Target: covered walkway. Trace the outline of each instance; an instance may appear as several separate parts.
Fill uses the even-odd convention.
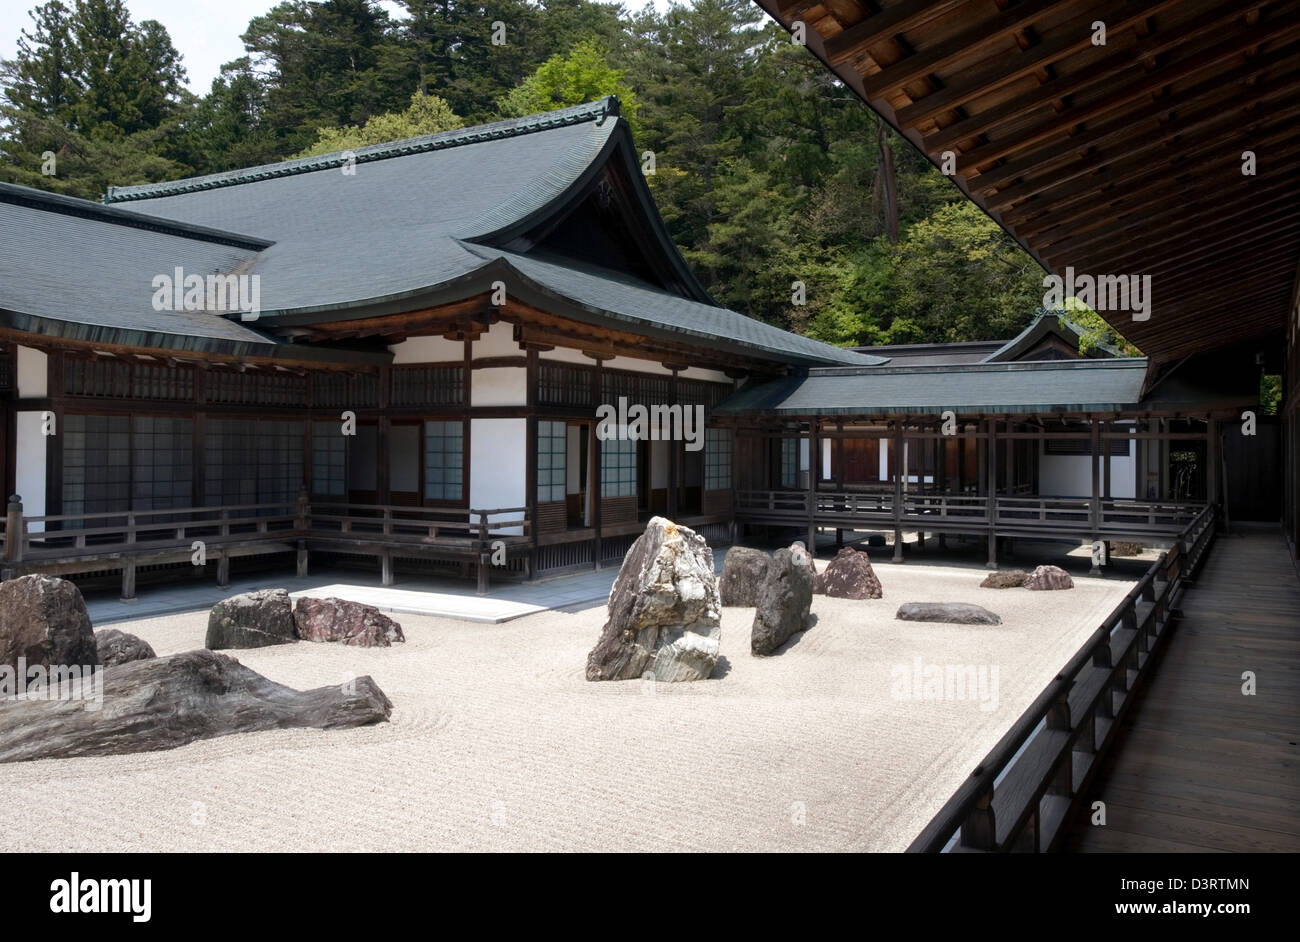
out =
[[[1300,583],[1281,531],[1273,525],[1221,534],[1195,585],[1188,588],[1181,603],[1182,613],[1147,685],[1142,688],[1084,805],[1104,801],[1107,824],[1102,828],[1082,819],[1064,847],[1079,852],[1300,851],[1300,614]],[[1256,693],[1243,695],[1243,672],[1254,672]]]

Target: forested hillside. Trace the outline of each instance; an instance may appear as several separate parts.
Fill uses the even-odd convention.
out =
[[[618,93],[640,151],[653,153],[653,173],[647,175],[675,240],[720,303],[749,315],[839,344],[969,340],[1008,337],[1024,326],[1042,296],[1042,271],[1025,253],[822,67],[748,0],[702,0],[661,13],[584,0],[403,0],[404,15],[393,17],[371,0],[288,0],[249,22],[242,36],[247,55],[227,65],[202,98],[186,91],[183,52],[157,21],[133,22],[121,0],[52,0],[33,9],[16,57],[0,71],[0,179],[96,200],[108,187],[225,170],[520,115]],[[54,176],[45,174],[48,151],[56,155]],[[804,304],[791,285],[804,284]]]

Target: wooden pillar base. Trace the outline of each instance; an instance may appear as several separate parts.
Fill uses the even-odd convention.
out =
[[[487,593],[489,585],[489,577],[490,557],[488,553],[480,553],[477,570],[477,594],[482,595]]]
[[[307,578],[309,565],[308,556],[308,551],[304,545],[300,545],[297,551],[296,568],[296,572],[297,578]]]
[[[222,588],[228,587],[230,583],[229,574],[229,558],[223,554],[218,560],[217,565],[217,585]]]
[[[938,546],[940,550],[947,550],[946,535],[941,532],[938,536]]]
[[[892,558],[893,562],[900,563],[904,561],[903,550],[903,537],[901,529],[895,529],[894,538],[894,549]]]
[[[843,547],[843,531],[840,527],[835,530],[835,544],[837,549]]]
[[[391,586],[394,580],[393,575],[393,564],[392,553],[389,549],[381,552],[381,582],[383,586]]]
[[[997,570],[998,566],[997,561],[997,538],[995,533],[990,532],[988,539],[988,558],[986,564],[986,568],[990,570]]]
[[[136,564],[133,562],[128,562],[124,564],[122,571],[121,601],[134,601],[136,596]]]

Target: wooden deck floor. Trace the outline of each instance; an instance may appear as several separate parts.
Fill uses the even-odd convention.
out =
[[[1079,852],[1300,851],[1300,613],[1300,581],[1279,530],[1260,528],[1219,536],[1194,587],[1188,589],[1180,606],[1184,614],[1167,641],[1150,681],[1135,703],[1088,799],[1106,803],[1106,826],[1082,823],[1065,843],[1065,850]],[[1257,695],[1242,695],[1242,673],[1255,672]]]

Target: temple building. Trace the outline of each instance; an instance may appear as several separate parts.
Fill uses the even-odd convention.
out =
[[[991,562],[1003,537],[1161,538],[1233,492],[1221,429],[1258,404],[1259,352],[1248,344],[1158,365],[1103,350],[1082,358],[1072,326],[1057,312],[1026,313],[1025,332],[1005,342],[842,349],[790,333],[717,306],[676,249],[654,204],[616,98],[588,105],[336,154],[172,182],[112,188],[101,204],[0,183],[0,389],[5,411],[0,440],[6,488],[5,573],[121,574],[123,597],[133,596],[137,570],[211,566],[224,584],[232,560],[288,553],[304,573],[311,557],[378,565],[388,583],[398,568],[518,579],[618,563],[650,514],[663,514],[723,543],[747,526],[792,529],[807,537],[858,530],[894,531],[899,556],[907,533],[986,539]],[[622,403],[704,420],[697,434],[639,435],[622,419],[610,434],[597,417]]]

